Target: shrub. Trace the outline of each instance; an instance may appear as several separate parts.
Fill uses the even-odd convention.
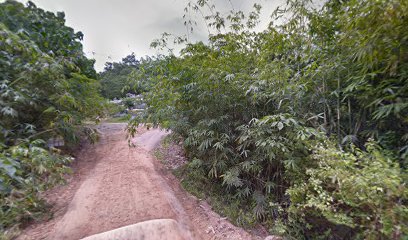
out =
[[[290,214],[297,217],[302,216],[304,221],[311,227],[320,231],[330,229],[321,225],[317,226],[318,221],[314,222],[310,220],[321,218],[321,223],[326,221],[335,225],[349,227],[341,229],[344,235],[347,228],[350,235],[357,239],[401,239],[408,231],[408,192],[406,188],[407,173],[401,169],[393,156],[370,140],[366,145],[367,152],[356,148],[349,152],[341,151],[334,146],[321,144],[315,148],[312,158],[317,162],[317,167],[306,169],[307,180],[296,184],[287,190],[291,198]],[[340,228],[333,228],[334,231],[328,231],[335,237]]]
[[[281,23],[272,22],[263,32],[253,31],[254,23],[259,21],[260,5],[254,5],[254,11],[246,15],[240,11],[231,10],[224,18],[207,0],[190,1],[185,11],[209,10],[210,14],[204,17],[210,33],[208,43],[188,43],[178,56],[173,55],[160,59],[152,79],[152,87],[146,97],[148,105],[145,121],[167,128],[182,136],[189,156],[200,163],[201,177],[211,179],[211,183],[221,185],[225,193],[234,196],[242,206],[251,208],[255,218],[267,224],[280,218],[276,231],[282,232],[282,222],[287,225],[286,234],[295,238],[359,238],[402,238],[406,229],[406,192],[405,188],[408,144],[407,98],[408,94],[407,22],[408,4],[402,0],[327,1],[317,4],[309,0],[289,0],[284,8],[277,9],[273,14]],[[152,46],[168,48],[169,34],[163,34],[163,38],[153,42]],[[128,127],[130,134],[142,119],[138,118]],[[312,151],[319,142],[326,148]],[[365,145],[370,138],[375,139],[378,146],[371,142]],[[350,144],[355,144],[353,148],[345,148]]]
[[[129,98],[124,98],[123,101],[124,106],[130,109],[134,107],[137,103],[137,100],[133,98],[131,98],[127,97]]]
[[[65,25],[65,14],[60,12],[56,14],[37,8],[32,2],[28,2],[26,6],[16,1],[7,0],[0,3],[0,239],[7,228],[15,228],[25,220],[34,218],[41,212],[43,204],[40,198],[41,191],[61,181],[63,176],[68,170],[67,165],[70,159],[54,149],[49,150],[44,140],[57,137],[64,140],[66,148],[78,143],[83,133],[95,141],[97,137],[95,130],[82,125],[83,121],[88,118],[98,116],[102,108],[102,99],[98,93],[98,83],[95,79],[96,73],[93,67],[94,60],[87,59],[83,51],[81,41],[84,35]]]
[[[73,159],[66,156],[61,156],[58,151],[50,152],[42,147],[46,144],[41,139],[29,142],[25,142],[9,148],[0,145],[0,233],[6,229],[25,220],[36,218],[43,210],[43,204],[39,197],[39,193],[47,188],[63,181],[63,175],[71,171],[66,165]]]

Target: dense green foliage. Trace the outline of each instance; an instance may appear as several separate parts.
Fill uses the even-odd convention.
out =
[[[147,98],[149,109],[144,121],[159,124],[182,136],[186,150],[192,160],[189,169],[212,184],[223,186],[225,193],[240,202],[242,208],[252,211],[253,217],[264,222],[276,222],[272,230],[296,239],[307,238],[349,239],[354,238],[379,239],[401,239],[408,234],[407,207],[408,121],[408,2],[402,0],[328,1],[321,7],[317,7],[310,1],[287,1],[286,7],[274,11],[273,15],[280,24],[271,23],[265,31],[258,33],[252,30],[258,21],[260,5],[246,17],[241,11],[232,11],[226,18],[216,12],[209,1],[190,2],[189,7],[203,14],[208,6],[210,15],[204,17],[210,30],[215,32],[209,36],[209,43],[188,43],[179,57],[172,55],[160,60]],[[167,47],[166,38],[152,43],[156,47]],[[135,119],[130,125],[130,130],[139,123],[140,119]]]
[[[96,134],[90,129],[81,127],[82,121],[88,117],[96,116],[102,106],[102,100],[98,93],[98,84],[95,79],[96,73],[93,67],[94,61],[86,58],[82,50],[82,33],[65,26],[64,13],[56,14],[42,10],[30,2],[26,5],[13,1],[7,1],[0,4],[0,148],[0,233],[25,219],[34,218],[41,209],[41,202],[38,193],[46,187],[61,181],[63,174],[69,170],[65,166],[72,158],[61,155],[60,150],[52,148],[48,149],[46,141],[51,138],[64,139],[66,145],[74,144],[79,141],[81,134],[93,136]]]
[[[156,57],[154,58],[148,57],[137,59],[133,53],[124,58],[119,62],[107,62],[105,65],[104,71],[99,74],[99,79],[101,86],[101,93],[105,98],[112,99],[117,98],[117,99],[125,97],[127,93],[139,94],[148,91],[152,82],[151,79],[155,77],[156,66],[161,58],[162,57]]]
[[[389,238],[400,238],[402,233],[407,231],[406,226],[408,219],[407,208],[403,201],[408,197],[405,187],[406,180],[400,173],[401,169],[393,157],[373,143],[369,141],[366,146],[366,152],[356,148],[349,152],[343,152],[338,150],[333,146],[322,145],[317,147],[312,157],[317,163],[317,167],[307,169],[308,181],[297,183],[287,191],[291,197],[291,205],[289,209],[290,214],[298,215],[305,214],[304,224],[312,222],[314,218],[323,217],[332,222],[343,226],[343,228],[337,228],[335,232],[329,233],[344,239],[355,238],[375,239],[385,235]],[[359,233],[354,237],[346,227],[357,229]]]
[[[128,84],[130,76],[136,71],[138,70],[140,62],[136,58],[133,53],[126,57],[120,62],[107,62],[105,65],[104,71],[99,74],[99,79],[101,86],[101,93],[104,97],[109,99],[120,98],[124,97],[128,93],[133,91],[124,91],[124,89]],[[136,88],[135,91],[139,91]]]

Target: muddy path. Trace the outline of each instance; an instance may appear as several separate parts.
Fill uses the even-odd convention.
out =
[[[160,162],[153,157],[152,151],[167,133],[158,129],[148,130],[142,129],[132,141],[134,146],[129,146],[125,136],[125,124],[102,124],[99,128],[102,135],[101,141],[95,145],[88,145],[81,150],[73,167],[74,173],[69,178],[66,185],[57,187],[45,193],[45,197],[52,206],[53,217],[51,219],[33,224],[24,230],[18,239],[64,239],[69,240],[80,239],[95,234],[148,220],[165,218],[176,220],[186,234],[186,239],[258,239],[260,238],[230,224],[226,219],[211,211],[210,207],[204,202],[192,196],[181,189],[178,180],[170,173],[164,169]]]

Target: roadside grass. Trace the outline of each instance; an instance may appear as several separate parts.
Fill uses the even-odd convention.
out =
[[[105,120],[105,122],[110,123],[125,123],[129,122],[130,118],[130,116],[123,116],[121,117],[112,117]]]
[[[167,163],[166,156],[168,152],[172,142],[172,138],[171,134],[166,136],[161,140],[160,145],[160,147],[156,148],[153,153],[157,160],[158,159],[162,164],[166,165]]]
[[[21,232],[18,228],[18,226],[14,226],[16,227],[11,227],[13,228],[6,230],[8,231],[2,232],[0,234],[0,240],[9,240],[16,239]]]
[[[29,225],[36,222],[41,222],[50,220],[53,216],[52,205],[44,199],[38,198],[35,208],[29,209],[25,205],[30,201],[34,200],[27,197],[27,202],[21,200],[16,204],[19,204],[19,209],[23,209],[29,213],[19,218],[19,222],[6,229],[2,228],[1,224],[5,224],[5,222],[11,219],[10,216],[19,214],[21,214],[11,208],[9,213],[1,212],[5,215],[0,215],[0,220],[2,220],[0,223],[0,240],[13,240],[17,238],[27,226],[31,226]],[[13,197],[9,197],[4,199],[0,199],[0,201],[11,201]],[[55,186],[50,186],[51,188],[57,186],[58,184],[53,185]],[[47,189],[43,189],[41,192],[45,191]],[[7,214],[8,218],[4,216]]]

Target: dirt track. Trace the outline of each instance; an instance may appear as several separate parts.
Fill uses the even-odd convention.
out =
[[[74,166],[74,172],[67,185],[58,187],[45,194],[46,199],[53,205],[54,217],[50,220],[34,224],[25,230],[18,239],[78,239],[124,226],[152,219],[170,218],[176,220],[190,239],[250,239],[255,238],[243,230],[232,225],[226,220],[210,210],[208,205],[183,191],[180,187],[176,178],[164,170],[159,162],[152,156],[151,151],[166,133],[157,129],[148,131],[144,130],[133,140],[135,147],[130,147],[125,137],[124,124],[104,124],[99,127],[102,134],[102,140],[94,146],[88,146],[81,151]]]

